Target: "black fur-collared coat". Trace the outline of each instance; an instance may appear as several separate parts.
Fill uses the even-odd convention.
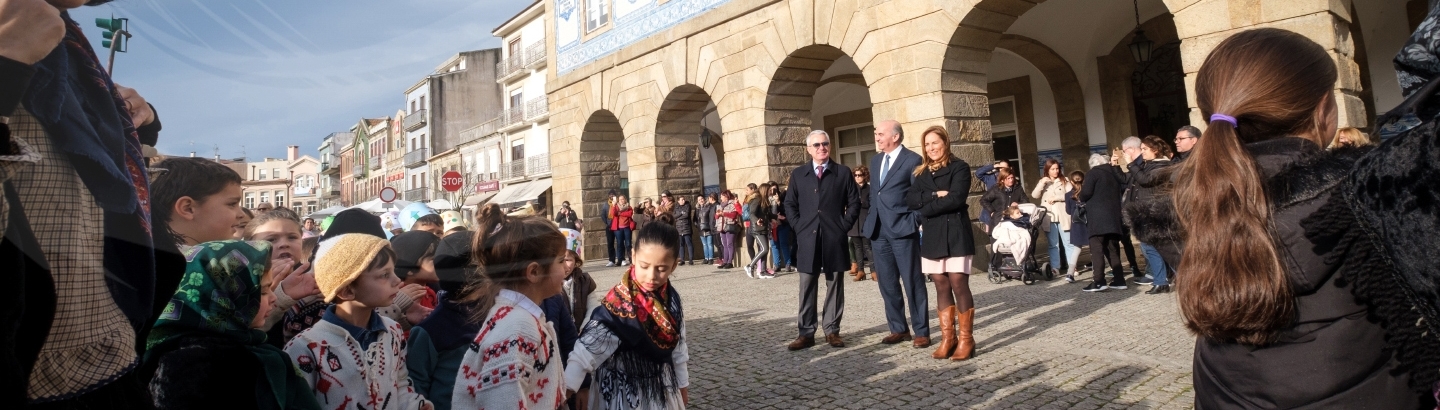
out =
[[[1440,334],[1435,325],[1440,255],[1440,202],[1429,182],[1440,177],[1440,146],[1431,133],[1429,139],[1390,140],[1378,148],[1326,152],[1309,140],[1284,137],[1246,145],[1266,178],[1265,189],[1272,208],[1271,232],[1294,293],[1297,317],[1272,345],[1254,346],[1199,337],[1196,346],[1193,374],[1198,408],[1434,408],[1431,394],[1440,373]],[[1158,206],[1138,216],[1152,223],[1174,219],[1173,207]]]

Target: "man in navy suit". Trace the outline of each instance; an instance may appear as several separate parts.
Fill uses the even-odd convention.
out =
[[[922,348],[930,346],[928,318],[928,294],[923,276],[920,272],[918,215],[910,210],[905,200],[913,180],[913,172],[923,161],[919,155],[902,146],[903,132],[898,121],[886,120],[877,124],[874,133],[877,153],[871,160],[872,175],[879,175],[870,192],[871,209],[863,225],[863,234],[871,240],[874,268],[885,305],[885,312],[890,334],[881,341],[885,344],[895,344],[913,338],[913,347]],[[908,297],[910,303],[909,310],[910,318],[908,331],[906,322],[905,301]]]

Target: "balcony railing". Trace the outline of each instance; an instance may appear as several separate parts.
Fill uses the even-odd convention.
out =
[[[340,188],[336,187],[332,187],[321,191],[322,197],[329,197],[340,196],[341,192]]]
[[[407,131],[412,131],[426,124],[427,122],[427,110],[423,109],[419,109],[405,116],[404,127]]]
[[[522,160],[514,160],[501,165],[500,178],[502,180],[508,180],[522,178],[526,176],[526,161]]]
[[[542,62],[546,61],[546,51],[545,44],[542,40],[526,47],[525,52],[525,67],[532,67]]]
[[[364,176],[366,172],[366,167],[362,164],[355,164],[352,168],[352,173],[355,177],[359,178]]]
[[[415,188],[404,191],[403,196],[404,200],[413,202],[418,201],[428,201],[433,199],[432,192],[434,191],[429,187],[422,187],[418,188]]]
[[[480,139],[495,133],[503,116],[502,116],[473,127],[463,130],[460,134],[460,143],[472,141]]]
[[[542,96],[531,100],[526,103],[526,112],[525,118],[528,120],[536,120],[548,116],[548,102],[546,97]]]
[[[532,176],[550,173],[550,159],[548,154],[530,156],[526,159],[527,167],[526,174]]]
[[[484,172],[480,173],[475,173],[470,175],[468,179],[471,185],[483,182],[499,179],[499,172]]]
[[[496,66],[496,75],[497,79],[504,79],[517,72],[524,67],[524,57],[523,52],[518,55],[512,55],[498,62]]]
[[[420,148],[405,154],[404,159],[404,165],[408,168],[414,168],[419,166],[425,164],[429,157],[428,150],[427,148]]]
[[[523,105],[513,107],[503,110],[499,118],[500,122],[498,128],[502,130],[517,124],[523,121],[525,117],[525,106]]]
[[[377,170],[383,168],[383,155],[374,155],[369,158],[369,168],[372,170]]]

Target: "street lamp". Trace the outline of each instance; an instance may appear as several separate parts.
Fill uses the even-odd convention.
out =
[[[1134,5],[1136,28],[1135,35],[1129,46],[1132,56],[1137,63],[1146,63],[1151,57],[1151,50],[1153,43],[1145,36],[1143,31],[1140,27],[1140,22],[1138,8],[1138,0],[1134,0]]]

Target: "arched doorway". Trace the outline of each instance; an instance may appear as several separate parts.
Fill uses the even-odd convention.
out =
[[[1108,146],[1118,147],[1122,139],[1133,136],[1157,135],[1174,146],[1174,138],[1180,126],[1190,125],[1191,117],[1187,97],[1181,43],[1177,33],[1173,15],[1166,13],[1144,22],[1140,27],[1153,43],[1149,61],[1137,62],[1129,47],[1134,38],[1133,32],[1117,41],[1108,54],[1097,57],[1101,87],[1101,97],[1104,108]]]
[[[585,216],[584,255],[591,259],[596,259],[606,255],[606,244],[603,211],[610,192],[624,193],[625,178],[628,174],[625,164],[623,129],[615,115],[608,110],[600,110],[591,114],[585,124],[580,140],[580,172],[583,209],[581,214]]]
[[[806,136],[813,130],[824,130],[831,135],[835,160],[850,166],[867,165],[874,152],[872,103],[866,80],[853,59],[837,48],[827,45],[812,45],[793,51],[781,64],[772,78],[766,98],[766,133],[764,141],[755,141],[765,145],[770,167],[763,180],[730,181],[733,186],[770,180],[786,185],[791,170],[810,159],[803,144]]]
[[[658,170],[662,178],[659,182],[659,191],[689,197],[704,193],[718,192],[722,188],[725,174],[723,166],[724,148],[723,134],[714,103],[708,94],[698,86],[686,84],[672,90],[661,105],[655,128]]]

